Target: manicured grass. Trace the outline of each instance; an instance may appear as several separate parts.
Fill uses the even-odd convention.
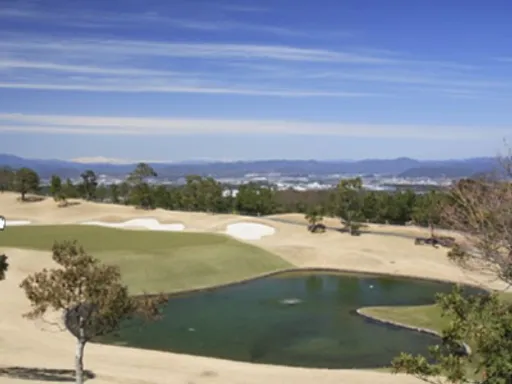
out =
[[[441,316],[441,309],[436,305],[425,305],[425,306],[381,307],[367,307],[360,310],[363,314],[369,315],[378,319],[391,321],[419,328],[424,328],[436,331],[440,333],[449,324],[449,318]],[[503,300],[512,302],[512,293],[501,292],[500,295]],[[477,378],[474,373],[475,366],[468,367],[467,375],[471,378]],[[378,371],[391,372],[393,368],[382,368]]]
[[[24,248],[50,251],[54,241],[75,240],[80,242],[88,252],[106,263],[119,265],[125,282],[133,293],[148,292],[172,292],[227,283],[251,277],[271,271],[293,267],[278,256],[255,246],[243,243],[223,235],[201,233],[161,232],[125,230],[92,226],[74,225],[60,226],[28,226],[10,227],[0,235],[0,247]]]
[[[448,322],[448,319],[442,317],[440,308],[435,305],[427,305],[423,306],[388,307],[384,306],[380,307],[369,307],[361,309],[362,313],[376,318],[395,322],[421,328],[426,328],[440,332]]]
[[[427,305],[423,306],[379,307],[369,307],[359,310],[364,314],[369,315],[376,318],[395,322],[420,328],[425,328],[440,332],[448,325],[449,319],[441,316],[441,309],[436,305]],[[512,293],[507,293],[503,292],[499,294],[503,300],[512,301]]]
[[[412,306],[390,307],[383,306],[379,307],[367,307],[360,310],[363,314],[369,315],[375,318],[385,320],[391,321],[420,328],[426,328],[440,332],[447,323],[448,319],[441,317],[441,310],[435,305],[427,305],[423,306]],[[388,372],[393,372],[391,367],[378,368],[377,371]]]
[[[441,309],[436,305],[426,305],[424,306],[382,307],[367,307],[360,310],[363,314],[369,315],[378,319],[391,321],[419,328],[424,328],[436,331],[440,333],[449,324],[449,318],[441,316]],[[500,295],[503,300],[512,302],[512,293],[501,292]],[[475,366],[470,366],[467,373],[470,378],[476,378],[474,371]],[[382,368],[381,371],[391,371],[391,368]]]

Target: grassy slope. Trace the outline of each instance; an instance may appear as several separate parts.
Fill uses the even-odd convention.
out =
[[[363,313],[379,319],[388,320],[403,324],[414,326],[414,327],[430,329],[441,333],[443,329],[449,324],[449,318],[441,317],[441,309],[436,305],[426,305],[424,306],[413,306],[391,307],[381,306],[383,307],[367,307],[360,310]],[[501,292],[500,295],[504,300],[512,302],[512,293]],[[474,373],[473,368],[476,366],[470,366],[468,369],[468,373],[469,377],[474,378],[478,377]],[[391,368],[383,368],[382,371],[391,371]]]
[[[447,324],[448,320],[441,317],[441,311],[436,305],[427,305],[425,306],[414,306],[392,307],[373,307],[363,308],[361,312],[376,318],[414,326],[415,327],[431,329],[440,332],[443,327]]]
[[[449,319],[441,317],[441,311],[439,307],[435,305],[427,305],[423,306],[412,306],[390,307],[383,306],[381,307],[369,307],[361,309],[361,312],[379,319],[389,320],[400,323],[415,326],[413,327],[425,328],[441,332],[444,327],[448,324]],[[512,302],[512,293],[504,292],[499,295],[505,300]]]
[[[272,271],[291,267],[291,265],[277,256],[259,248],[222,235],[194,233],[136,231],[90,226],[22,226],[8,228],[0,237],[0,247],[26,248],[40,250],[50,250],[55,240],[78,240],[86,250],[106,263],[116,264],[120,266],[124,279],[133,293],[146,292],[170,292],[231,282]]]

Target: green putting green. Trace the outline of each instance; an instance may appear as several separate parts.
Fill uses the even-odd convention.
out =
[[[392,307],[383,306],[379,307],[369,307],[360,309],[361,313],[380,319],[391,321],[416,327],[430,329],[439,332],[449,323],[449,319],[441,317],[441,309],[436,305],[425,305],[423,306],[414,306]]]
[[[171,292],[228,283],[248,278],[269,272],[294,267],[276,255],[255,246],[240,242],[227,236],[204,233],[141,231],[79,225],[56,225],[54,226],[28,226],[10,227],[0,235],[0,247],[21,248],[50,251],[54,241],[77,240],[90,253],[106,263],[119,265],[125,282],[133,293],[150,292]]]
[[[424,305],[420,306],[406,306],[394,307],[390,306],[368,307],[360,309],[362,313],[376,318],[395,322],[413,326],[416,327],[430,329],[439,332],[449,324],[450,320],[448,317],[442,317],[442,315],[440,307],[436,305]],[[512,302],[512,293],[506,292],[500,292],[499,294],[502,299],[509,302]]]

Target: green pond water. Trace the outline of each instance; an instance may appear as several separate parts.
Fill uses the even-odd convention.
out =
[[[437,292],[450,292],[452,284],[396,278],[318,273],[303,273],[270,277],[235,286],[181,296],[170,299],[164,310],[163,320],[139,326],[133,325],[101,341],[120,345],[258,363],[325,368],[371,368],[389,366],[391,360],[401,352],[426,353],[428,346],[440,342],[436,337],[369,321],[355,313],[356,309],[367,306],[390,305],[420,305],[433,303]]]

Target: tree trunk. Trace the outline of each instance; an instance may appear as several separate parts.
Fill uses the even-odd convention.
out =
[[[75,383],[78,384],[83,384],[84,380],[84,376],[83,355],[84,349],[86,342],[82,339],[77,339],[76,351],[75,360]]]

